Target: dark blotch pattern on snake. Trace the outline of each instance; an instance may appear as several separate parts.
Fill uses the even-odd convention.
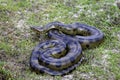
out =
[[[94,27],[79,23],[78,22],[70,24],[65,24],[55,21],[57,22],[53,22],[49,23],[43,27],[32,27],[30,28],[40,33],[41,34],[46,34],[46,32],[51,39],[43,42],[41,42],[33,49],[30,60],[30,64],[31,68],[32,68],[40,72],[44,72],[49,74],[52,75],[63,75],[68,73],[75,68],[80,65],[83,59],[82,49],[94,47],[98,45],[103,40],[104,34],[98,29]]]

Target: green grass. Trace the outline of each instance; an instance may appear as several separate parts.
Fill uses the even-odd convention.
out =
[[[47,24],[49,22],[55,21],[59,21],[63,22],[67,24],[75,22],[79,22],[94,26],[98,28],[102,31],[103,31],[105,36],[104,41],[99,47],[92,49],[88,49],[83,51],[83,52],[86,57],[87,61],[83,64],[82,64],[75,70],[71,73],[68,75],[72,75],[72,80],[84,79],[82,80],[91,80],[95,79],[100,80],[119,80],[120,78],[120,72],[119,74],[120,68],[120,37],[120,9],[116,8],[118,7],[114,5],[114,0],[65,0],[40,0],[36,1],[32,0],[31,1],[27,0],[22,0],[18,1],[12,0],[0,0],[0,71],[3,74],[10,76],[10,80],[40,80],[47,80],[45,79],[57,80],[66,79],[66,77],[60,76],[56,76],[54,77],[47,74],[37,74],[33,71],[30,71],[29,66],[29,60],[31,52],[34,47],[39,41],[34,39],[35,38],[33,34],[35,33],[28,28],[32,25],[34,25],[38,26]],[[1,69],[4,65],[10,67],[6,70],[7,69]],[[14,66],[10,65],[7,64],[12,62],[16,63],[15,64]],[[19,25],[17,23],[21,22]],[[6,55],[7,57],[3,56]],[[12,69],[15,68],[15,70]],[[21,27],[16,27],[19,26]],[[6,72],[9,71],[8,73]]]
[[[0,62],[0,79],[9,80],[13,80],[11,75],[10,72],[11,71],[5,70],[4,66],[5,68],[4,64],[5,66],[5,62]]]

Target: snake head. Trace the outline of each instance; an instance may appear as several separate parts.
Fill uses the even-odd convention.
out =
[[[30,28],[38,33],[45,33],[46,32],[44,28],[45,27],[40,27],[42,26],[38,27],[33,26],[31,27]]]

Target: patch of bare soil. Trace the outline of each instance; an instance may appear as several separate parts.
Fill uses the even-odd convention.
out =
[[[18,55],[13,55],[15,56],[5,54],[5,52],[0,52],[0,61],[4,61],[5,63],[2,68],[5,70],[10,71],[11,74],[14,79],[17,79],[18,77],[19,76],[24,77],[25,76],[25,72],[29,65],[29,56],[20,54]],[[7,80],[4,78],[6,78],[4,74],[0,73],[0,80]]]
[[[2,51],[0,51],[0,61],[6,61],[7,55]]]
[[[7,80],[5,75],[1,73],[0,74],[0,80]]]
[[[14,56],[17,58],[13,58],[13,56],[10,60],[9,58],[9,62],[6,63],[5,68],[11,70],[9,71],[14,72],[12,73],[13,77],[17,79],[19,76],[24,77],[25,76],[25,72],[27,69],[28,67],[29,69],[28,65],[29,67],[28,62],[29,62],[28,59],[29,61],[28,57],[25,56],[27,55],[19,55],[19,58],[18,56]],[[22,59],[21,60],[21,58],[22,58]]]

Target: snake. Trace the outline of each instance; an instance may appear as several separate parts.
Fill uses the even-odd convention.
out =
[[[31,29],[35,31],[39,34],[46,34],[51,39],[39,43],[33,50],[30,59],[30,64],[31,68],[37,70],[35,71],[47,73],[51,75],[63,75],[68,73],[74,69],[81,64],[84,59],[82,52],[83,49],[95,47],[100,44],[103,40],[104,36],[103,32],[96,28],[97,27],[90,26],[86,24],[82,24],[78,22],[77,22],[70,24],[65,24],[61,22],[57,21],[54,21],[49,23],[43,27],[39,26],[40,27],[32,26]]]

